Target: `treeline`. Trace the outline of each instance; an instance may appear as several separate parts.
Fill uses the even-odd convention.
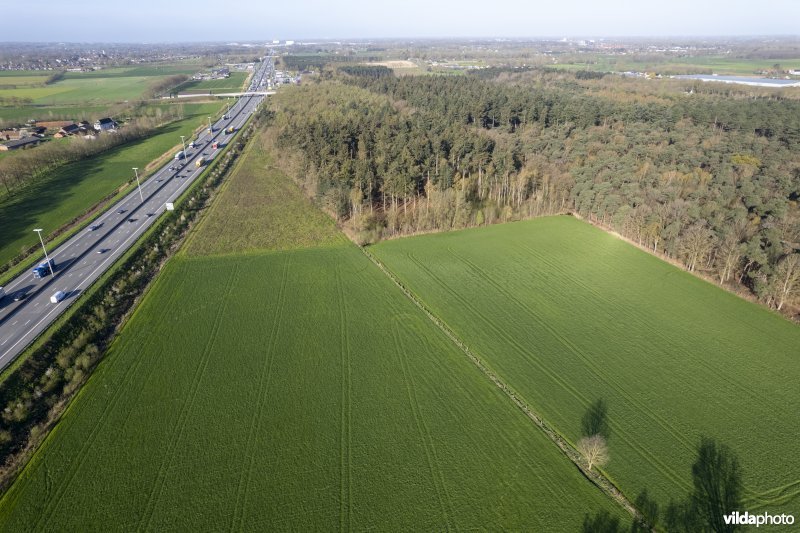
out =
[[[115,134],[101,135],[93,139],[86,139],[79,137],[75,137],[63,142],[49,142],[35,149],[24,150],[0,160],[0,182],[3,192],[8,195],[13,195],[15,191],[26,186],[45,174],[67,163],[78,161],[88,158],[130,141],[147,137],[153,132],[154,128],[147,120],[140,120],[121,129]]]
[[[349,66],[342,66],[337,68],[338,71],[342,73],[354,76],[358,76],[375,79],[392,76],[393,72],[390,68],[380,65],[355,65]]]
[[[164,260],[170,256],[209,201],[257,125],[268,119],[268,115],[261,111],[216,165],[209,170],[187,200],[179,204],[175,212],[162,218],[128,257],[87,298],[80,301],[76,310],[49,340],[35,350],[6,378],[0,391],[0,470],[0,489],[6,487],[27,457],[44,437],[105,354],[118,329],[147,285],[159,271]]]
[[[190,79],[189,75],[181,74],[168,76],[155,82],[150,88],[150,93],[152,97],[158,97],[174,88],[175,88]]]
[[[31,105],[33,104],[33,99],[30,97],[4,96],[0,96],[0,107],[21,107]]]
[[[152,115],[139,117],[129,122],[112,134],[101,134],[94,138],[86,139],[76,136],[61,142],[48,142],[34,149],[22,150],[0,160],[0,197],[11,195],[61,166],[73,162],[89,158],[126,143],[148,137],[164,122],[178,118],[182,113],[182,108],[171,108],[165,109],[157,108],[146,110]]]
[[[574,212],[613,229],[637,243],[727,285],[745,287],[766,304],[777,309],[796,305],[800,288],[800,217],[797,210],[800,199],[800,101],[771,99],[729,100],[720,98],[677,96],[668,104],[663,97],[653,101],[609,99],[596,96],[577,84],[504,85],[467,77],[389,77],[377,79],[347,76],[342,81],[362,87],[361,91],[332,82],[294,91],[283,98],[278,143],[298,154],[294,165],[305,177],[303,186],[365,242],[400,234],[478,225],[558,212]]]
[[[277,63],[283,65],[285,69],[302,71],[307,70],[321,70],[327,65],[333,63],[362,62],[381,61],[380,56],[354,56],[335,54],[310,54],[308,55],[292,55],[282,56],[277,59]]]
[[[44,85],[50,85],[62,80],[65,77],[66,71],[62,70],[56,72],[50,76],[45,80]]]

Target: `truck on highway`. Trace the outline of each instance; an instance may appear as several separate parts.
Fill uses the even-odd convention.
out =
[[[35,279],[42,278],[46,276],[51,273],[54,273],[56,265],[54,260],[50,258],[48,266],[48,261],[44,261],[34,267],[32,271]]]
[[[58,303],[63,300],[66,295],[63,291],[57,291],[57,292],[53,294],[50,298],[51,303],[57,304]]]
[[[186,155],[184,151],[182,149],[181,151],[177,152],[174,158],[176,160],[184,159]]]
[[[204,165],[206,161],[204,157],[200,157],[196,162],[196,167],[200,167]]]

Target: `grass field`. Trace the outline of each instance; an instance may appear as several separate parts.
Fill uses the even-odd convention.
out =
[[[242,165],[218,200],[227,203],[249,185],[272,207],[258,212],[269,228],[269,220],[300,210],[308,218],[297,239],[316,246],[285,251],[283,245],[254,237],[235,247],[248,253],[210,256],[194,254],[221,250],[195,242],[239,237],[234,219],[224,236],[212,220],[197,228],[188,251],[173,259],[111,349],[107,357],[18,480],[0,501],[0,530],[46,530],[397,530],[492,529],[573,531],[579,529],[584,513],[603,509],[620,513],[422,314],[357,248],[332,231],[333,223],[310,206],[295,188],[285,184],[285,197],[267,198],[249,166]],[[262,174],[266,183],[277,183],[282,176],[271,170]],[[226,217],[226,209],[214,207],[208,218]],[[267,163],[257,147],[248,156]],[[313,226],[320,232],[314,240],[307,237]]]
[[[13,75],[0,76],[0,100],[4,97],[31,98],[33,105],[63,106],[68,105],[95,105],[141,99],[147,95],[150,85],[162,77],[177,74],[191,74],[197,71],[197,66],[189,64],[166,64],[135,67],[116,68],[87,72],[66,72],[63,79],[49,85],[42,85],[53,72],[44,73],[20,71]]]
[[[632,499],[644,486],[664,504],[687,493],[694,451],[701,435],[715,437],[737,452],[744,470],[746,509],[777,511],[800,503],[800,450],[796,421],[800,406],[799,328],[776,315],[683,272],[591,226],[569,217],[553,218],[384,242],[371,250],[511,386],[574,443],[579,439],[579,421],[588,404],[601,397],[609,404],[611,463],[607,470]]]
[[[0,108],[0,121],[15,122],[23,124],[29,120],[49,121],[50,120],[59,120],[63,117],[69,117],[69,120],[81,121],[85,119],[102,118],[101,115],[106,115],[109,105],[73,105],[71,106],[26,106],[10,108]]]
[[[35,227],[44,228],[45,232],[51,232],[84,212],[132,178],[132,167],[142,168],[165,152],[180,144],[180,135],[191,135],[194,129],[207,121],[206,117],[220,111],[222,103],[184,104],[185,118],[162,128],[156,135],[118,147],[91,159],[66,165],[13,196],[0,198],[0,225],[3,229],[0,239],[0,263],[4,263],[19,254],[21,249],[35,243],[35,235],[30,231]]]
[[[248,75],[246,72],[231,72],[229,78],[225,78],[212,80],[194,80],[185,82],[171,91],[185,94],[199,94],[235,92],[242,90],[244,82]]]
[[[201,229],[189,240],[184,249],[191,255],[211,255],[251,253],[266,249],[283,250],[341,244],[346,240],[329,217],[312,207],[309,200],[297,193],[295,185],[272,166],[263,138],[252,139],[247,158],[243,159],[237,168],[236,179],[230,180],[223,185],[224,194],[217,200],[201,223]]]

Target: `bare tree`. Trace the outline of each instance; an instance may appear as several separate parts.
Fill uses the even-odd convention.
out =
[[[609,462],[609,453],[605,438],[598,434],[591,436],[582,438],[578,443],[578,450],[585,458],[590,472],[595,465],[603,466]]]
[[[777,310],[781,310],[784,304],[800,291],[800,254],[790,254],[781,260],[778,264],[772,280],[772,292]]]

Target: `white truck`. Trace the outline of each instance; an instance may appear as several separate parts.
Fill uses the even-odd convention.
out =
[[[57,291],[57,292],[53,294],[50,298],[51,303],[57,304],[58,303],[63,300],[66,295],[63,291]]]

